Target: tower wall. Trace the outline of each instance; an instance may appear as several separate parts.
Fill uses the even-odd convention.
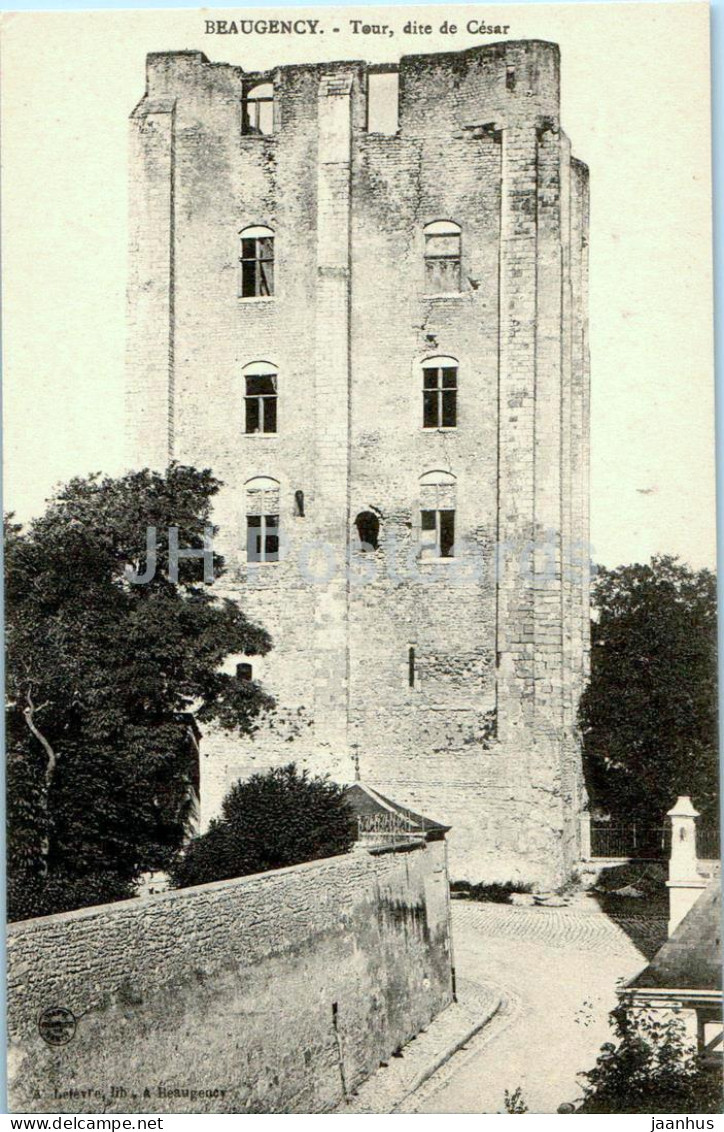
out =
[[[253,668],[279,706],[251,740],[208,732],[203,741],[201,802],[207,821],[235,779],[291,759],[346,782],[358,776],[450,825],[453,876],[550,882],[564,875],[575,857],[582,792],[575,713],[587,662],[587,537],[588,381],[586,327],[587,177],[559,126],[559,53],[553,44],[524,42],[400,60],[399,132],[386,137],[366,130],[367,67],[357,62],[280,68],[261,76],[209,63],[199,54],[151,56],[147,94],[133,121],[140,189],[133,208],[142,216],[163,176],[144,182],[155,143],[137,128],[160,98],[173,100],[173,267],[166,304],[173,313],[172,371],[130,346],[131,406],[136,436],[151,450],[170,405],[174,458],[213,470],[224,482],[216,517],[229,570],[220,586],[273,634],[274,650]],[[443,563],[419,561],[421,476],[432,469],[455,477],[456,555]],[[255,475],[278,479],[283,553],[279,563],[256,566],[245,562],[245,483]],[[455,294],[428,295],[424,267],[424,225],[450,219],[462,227],[461,290]],[[448,354],[459,361],[458,420],[454,431],[422,429],[422,360]],[[255,223],[275,230],[275,297],[238,299],[238,231]],[[274,363],[279,374],[277,435],[246,435],[243,430],[243,366],[260,359]],[[242,82],[275,82],[274,136],[241,135]],[[157,340],[166,307],[151,305],[131,286],[131,341]],[[354,516],[369,509],[380,517],[380,549],[362,553],[356,539]],[[133,404],[142,388],[165,388],[169,394],[146,408],[139,427]],[[142,265],[162,258],[142,231],[131,248]],[[294,505],[296,491],[304,492],[304,515]]]

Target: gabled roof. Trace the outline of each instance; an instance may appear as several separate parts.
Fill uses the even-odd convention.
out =
[[[345,794],[355,815],[360,816],[370,816],[380,814],[388,814],[393,820],[396,816],[410,833],[429,836],[433,839],[442,837],[449,831],[450,827],[419,814],[408,808],[392,801],[372,788],[361,783],[354,783],[346,789]]]
[[[719,877],[714,877],[689,912],[643,971],[626,986],[625,990],[652,989],[669,989],[721,991],[722,981],[721,925],[721,890]]]

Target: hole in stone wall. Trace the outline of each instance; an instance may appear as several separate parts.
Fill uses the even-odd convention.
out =
[[[363,511],[358,514],[355,520],[355,524],[360,542],[360,549],[363,551],[377,550],[379,545],[379,530],[380,526],[379,519],[372,511]]]
[[[509,91],[515,90],[516,84],[516,73],[514,68],[508,67],[506,71],[506,87]]]
[[[253,678],[253,668],[251,664],[246,662],[236,664],[236,674],[238,679],[246,681],[251,681]]]
[[[415,648],[411,646],[408,652],[408,681],[411,688],[415,686]]]
[[[372,71],[368,73],[367,108],[367,132],[393,135],[397,133],[399,126],[399,72],[392,70],[378,72]]]
[[[304,517],[305,513],[304,492],[301,490],[296,490],[294,494],[295,506],[295,515],[299,517]]]
[[[245,93],[242,104],[242,133],[246,135],[271,135],[274,130],[274,88],[272,83],[262,83],[254,86]]]

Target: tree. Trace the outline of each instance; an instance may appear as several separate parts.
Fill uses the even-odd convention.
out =
[[[184,887],[266,871],[348,852],[356,838],[356,822],[343,788],[323,776],[310,777],[308,771],[298,772],[294,763],[252,777],[233,786],[223,803],[221,818],[213,822],[206,833],[190,842],[177,856],[169,869],[175,887]]]
[[[676,1017],[659,1019],[654,1012],[640,1017],[622,1005],[611,1015],[618,1043],[605,1043],[593,1069],[582,1075],[584,1100],[575,1112],[588,1114],[647,1113],[720,1113],[722,1104],[722,1088],[721,1069],[707,1065],[698,1053],[690,1048],[682,1021]]]
[[[592,800],[618,817],[639,818],[659,825],[678,794],[690,794],[705,818],[716,824],[718,810],[716,619],[716,578],[709,570],[692,571],[673,557],[654,557],[650,564],[599,570],[592,589],[596,616],[592,625],[591,678],[580,705],[586,775]]]
[[[11,917],[39,914],[129,894],[140,871],[163,866],[183,838],[195,768],[191,735],[196,719],[248,734],[259,711],[272,703],[257,685],[221,671],[226,655],[265,653],[270,647],[269,635],[249,622],[236,602],[219,597],[203,579],[203,561],[180,559],[177,582],[169,580],[168,528],[177,528],[179,548],[203,548],[213,498],[221,486],[211,473],[173,464],[164,475],[146,470],[115,479],[94,476],[72,480],[27,529],[6,520],[6,575],[9,901]],[[127,570],[143,570],[148,528],[157,529],[156,575],[145,584],[133,584]],[[223,574],[223,558],[213,554],[212,577]]]

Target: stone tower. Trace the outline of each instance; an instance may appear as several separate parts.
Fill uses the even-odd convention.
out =
[[[131,118],[131,259],[129,297],[129,422],[135,465],[162,466],[169,458],[211,469],[224,481],[216,516],[229,569],[222,585],[274,636],[274,651],[239,668],[239,677],[259,679],[277,700],[278,710],[252,740],[207,733],[202,740],[201,806],[207,821],[234,780],[284,760],[364,782],[451,825],[452,874],[460,878],[555,882],[578,856],[578,817],[583,800],[575,710],[588,664],[588,521],[587,168],[572,156],[559,119],[559,51],[552,43],[525,41],[401,59],[399,67],[374,67],[358,61],[283,67],[254,74],[189,51],[148,56],[146,93]]]

